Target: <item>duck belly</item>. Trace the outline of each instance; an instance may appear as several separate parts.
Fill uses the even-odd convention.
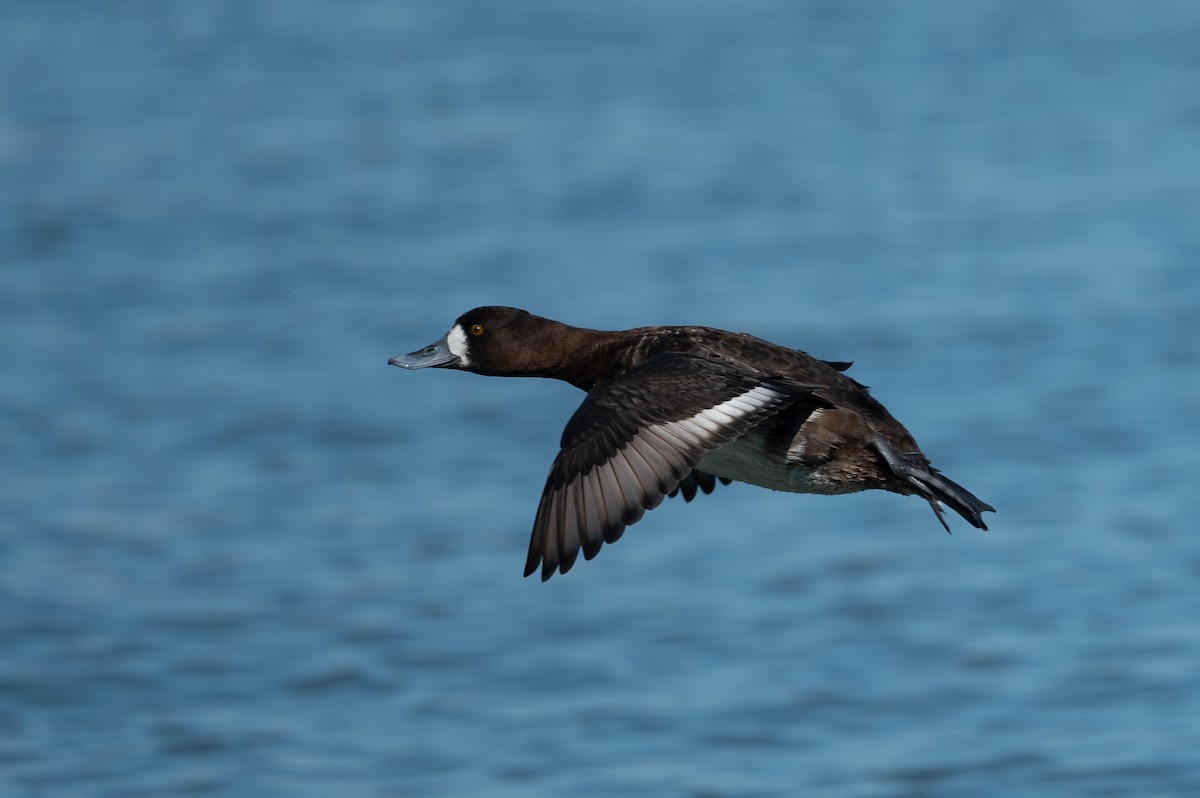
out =
[[[697,466],[699,470],[721,477],[779,491],[824,494],[843,494],[868,489],[869,485],[846,480],[833,461],[812,468],[797,460],[789,458],[786,452],[773,453],[761,432],[752,431],[746,435],[719,449],[707,452]]]

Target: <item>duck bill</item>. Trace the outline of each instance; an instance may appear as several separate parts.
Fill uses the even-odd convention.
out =
[[[460,366],[460,359],[450,351],[447,341],[444,338],[424,348],[408,354],[394,357],[387,362],[391,365],[412,370],[432,367],[451,368],[456,368]]]

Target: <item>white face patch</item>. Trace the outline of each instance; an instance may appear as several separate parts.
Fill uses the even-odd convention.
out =
[[[449,351],[458,361],[458,366],[466,368],[469,364],[469,359],[467,355],[469,344],[467,336],[461,325],[455,324],[447,334],[445,340]]]

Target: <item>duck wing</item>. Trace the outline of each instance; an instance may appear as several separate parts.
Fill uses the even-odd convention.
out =
[[[718,480],[723,484],[729,485],[734,480],[724,477],[717,477],[712,474],[698,470],[693,470],[671,491],[667,495],[671,498],[681,494],[686,502],[690,502],[700,493],[707,495],[712,493],[716,486]]]
[[[540,501],[534,524],[524,575],[528,576],[540,569],[543,582],[557,571],[567,573],[581,550],[586,560],[596,556],[603,543],[614,543],[630,525],[676,490],[694,495],[698,484],[702,490],[711,476],[693,471],[706,452],[725,446],[816,387],[749,371],[724,361],[673,353],[655,356],[638,367],[594,387],[567,424]]]

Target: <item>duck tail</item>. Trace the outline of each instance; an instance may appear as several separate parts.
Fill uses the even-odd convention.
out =
[[[927,500],[946,531],[950,532],[940,503],[944,503],[960,515],[973,526],[986,531],[987,527],[980,514],[985,511],[995,512],[994,508],[981,500],[966,489],[943,475],[929,464],[925,457],[917,451],[902,455],[881,439],[876,439],[875,446],[896,476],[915,488],[915,492]]]
[[[940,474],[936,469],[929,467],[926,474],[919,476],[910,476],[909,480],[928,501],[944,527],[948,530],[939,502],[944,503],[960,515],[973,526],[986,531],[987,527],[981,515],[983,511],[995,512],[994,508],[981,500],[961,486]]]

